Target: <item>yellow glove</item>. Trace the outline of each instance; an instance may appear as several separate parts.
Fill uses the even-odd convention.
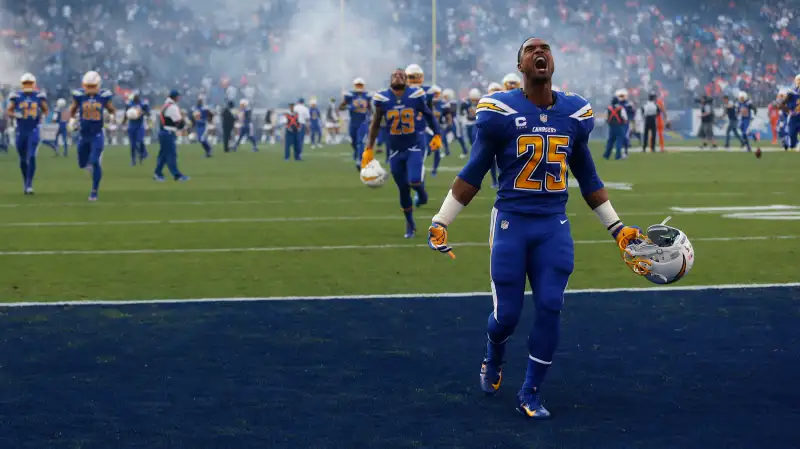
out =
[[[641,229],[637,227],[621,226],[613,235],[621,251],[625,251],[628,245],[642,236]]]
[[[428,244],[430,248],[448,255],[454,260],[456,257],[451,248],[447,243],[447,227],[439,223],[434,222],[429,228],[428,240]]]
[[[374,152],[372,148],[367,147],[363,152],[362,155],[361,164],[361,168],[365,168],[370,162],[374,160]]]
[[[438,135],[434,135],[430,141],[429,145],[432,151],[436,151],[440,149],[442,146],[442,141],[440,135],[436,134]]]

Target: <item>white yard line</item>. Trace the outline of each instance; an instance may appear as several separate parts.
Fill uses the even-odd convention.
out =
[[[456,298],[491,297],[491,292],[448,292],[446,293],[416,293],[373,295],[302,296],[243,297],[212,298],[160,299],[138,300],[97,300],[75,301],[39,302],[18,302],[0,303],[0,308],[84,306],[110,306],[160,304],[190,304],[205,303],[210,304],[244,302],[286,301],[303,300],[363,300],[386,299],[431,298]],[[674,286],[592,289],[583,289],[567,290],[566,294],[572,295],[591,294],[663,292],[760,289],[793,288],[800,287],[800,282],[791,283],[733,284]],[[532,294],[529,290],[525,294]]]
[[[122,255],[155,254],[211,253],[260,252],[303,252],[349,250],[375,250],[409,248],[427,248],[427,244],[389,244],[367,245],[345,245],[293,246],[260,247],[222,248],[187,248],[165,249],[121,249],[99,250],[43,250],[21,251],[1,251],[0,256],[36,256],[59,255]],[[778,240],[800,239],[799,235],[785,235],[783,236],[753,236],[692,238],[691,242],[720,242],[743,241]],[[454,242],[455,251],[460,247],[488,247],[488,241],[479,242]],[[614,244],[610,238],[599,240],[577,240],[573,243],[578,245],[595,244]]]
[[[353,198],[325,199],[296,199],[274,200],[235,200],[179,201],[102,201],[95,203],[89,203],[85,201],[77,202],[40,202],[12,203],[0,203],[0,208],[16,208],[39,207],[49,208],[58,207],[72,207],[79,206],[95,208],[99,207],[162,206],[199,206],[222,205],[259,205],[282,204],[350,204],[354,203],[369,204],[397,203],[397,199],[392,196],[387,197],[363,199]],[[739,192],[684,192],[676,196],[682,197],[733,197],[754,195],[752,192],[741,191]],[[625,191],[615,191],[613,195],[622,195],[626,197],[667,197],[672,198],[676,197],[675,192],[653,192],[649,193]],[[491,195],[477,195],[473,201],[495,201],[495,196],[493,192]],[[785,195],[785,192],[769,192],[768,195]],[[48,195],[45,193],[38,196],[42,197]],[[436,198],[431,199],[436,203]]]

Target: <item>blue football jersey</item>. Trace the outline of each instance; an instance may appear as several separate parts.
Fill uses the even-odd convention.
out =
[[[742,120],[748,119],[748,120],[752,118],[756,111],[751,101],[748,100],[743,102],[741,101],[737,103],[737,109],[739,118],[744,119]]]
[[[73,99],[77,107],[77,112],[80,122],[80,132],[84,135],[89,135],[98,134],[103,132],[104,118],[104,112],[107,105],[111,103],[113,95],[110,91],[103,89],[96,93],[86,93],[83,88],[73,90]]]
[[[619,103],[622,105],[626,112],[628,120],[629,123],[634,120],[635,114],[635,108],[631,102],[627,100],[624,100]]]
[[[46,102],[46,98],[45,94],[36,90],[28,92],[20,91],[10,93],[9,102],[14,105],[14,109],[16,120],[16,125],[17,132],[26,133],[30,132],[37,128],[41,122],[42,116],[42,104]]]
[[[369,109],[370,97],[368,92],[364,91],[349,91],[344,95],[344,100],[350,114],[350,124],[360,124],[367,120],[369,113]]]
[[[418,87],[425,92],[425,102],[429,109],[433,112],[433,94],[431,91],[431,86],[423,85]],[[425,118],[421,114],[417,114],[417,130],[421,133],[425,133],[426,126],[425,125]]]
[[[477,112],[476,108],[478,101],[467,99],[462,102],[460,106],[460,110],[461,114],[465,117],[466,123],[470,125],[474,124],[477,118]]]
[[[468,183],[479,188],[484,176],[496,159],[499,170],[499,188],[495,205],[497,210],[532,215],[564,214],[568,196],[568,168],[578,180],[582,194],[589,195],[604,186],[597,173],[588,145],[589,136],[594,126],[593,107],[583,98],[573,93],[553,92],[556,101],[552,106],[542,109],[531,103],[520,88],[506,92],[499,92],[482,98],[477,105],[477,135],[469,161],[458,176]]]
[[[129,127],[138,127],[143,126],[146,115],[147,117],[150,113],[149,103],[142,101],[136,102],[131,100],[126,106],[126,110],[128,109],[137,107],[141,109],[141,113],[139,118],[132,120],[128,120]]]
[[[192,115],[195,126],[200,127],[206,127],[210,118],[210,111],[207,105],[204,104],[200,106],[195,106],[192,111]]]
[[[310,121],[316,124],[320,121],[321,117],[320,111],[318,107],[315,106],[310,108],[309,107]]]
[[[248,108],[243,109],[241,110],[242,118],[242,128],[246,127],[250,127],[252,123],[252,109]]]
[[[794,119],[800,115],[800,93],[795,89],[793,89],[788,92],[786,97],[785,104],[789,111],[790,118]]]
[[[420,114],[423,118],[423,131],[426,122],[433,129],[435,134],[440,134],[438,124],[435,120],[432,112],[428,106],[425,91],[420,88],[414,88],[408,87],[399,97],[390,89],[376,93],[373,97],[373,101],[377,107],[381,108],[387,123],[389,146],[392,150],[401,151],[417,146],[418,142],[419,125],[416,117]]]

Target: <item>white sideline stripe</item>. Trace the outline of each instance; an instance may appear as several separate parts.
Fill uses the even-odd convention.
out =
[[[30,256],[53,255],[125,255],[148,254],[211,253],[254,252],[285,252],[308,251],[355,250],[372,250],[406,248],[428,248],[428,244],[381,244],[377,245],[337,245],[303,246],[259,247],[225,248],[203,248],[163,249],[74,250],[7,251],[0,252],[0,256]],[[786,235],[784,236],[757,236],[723,237],[691,238],[691,242],[704,241],[740,241],[763,240],[783,240],[800,238],[796,235]],[[460,247],[488,247],[489,243],[485,242],[465,242],[455,243],[456,250]],[[613,240],[609,239],[601,240],[576,240],[573,244],[614,244]]]
[[[126,207],[131,206],[196,206],[219,205],[247,205],[270,204],[284,204],[359,203],[395,203],[397,199],[392,197],[362,199],[352,198],[344,198],[325,200],[294,199],[280,200],[219,200],[197,201],[136,201],[124,202],[104,201],[91,204],[84,202],[59,202],[15,203],[0,203],[0,208],[39,207],[70,207],[79,206],[92,208],[118,206]],[[680,194],[681,197],[732,197],[753,195],[748,192],[685,192]],[[615,190],[614,195],[622,195],[626,197],[675,197],[675,192],[663,192],[643,193],[632,191]],[[495,195],[478,195],[472,201],[492,201],[496,199]],[[770,192],[771,195],[784,195],[786,192]]]
[[[0,223],[0,227],[62,227],[140,225],[198,224],[249,223],[301,222],[370,221],[397,220],[399,215],[386,215],[384,216],[335,216],[321,217],[317,216],[309,217],[266,217],[187,219],[145,220],[80,221],[25,222],[16,222]],[[625,216],[647,216],[690,215],[698,213],[715,212],[702,210],[696,211],[674,211],[668,212],[626,212]],[[486,215],[467,214],[458,216],[461,219],[488,219]],[[593,213],[568,213],[567,216],[572,217],[594,215]]]
[[[125,305],[217,303],[246,302],[286,301],[301,300],[332,300],[353,299],[357,300],[382,299],[431,298],[476,297],[491,297],[491,292],[467,292],[459,293],[449,292],[447,293],[420,293],[352,295],[316,296],[289,296],[255,297],[199,298],[175,299],[121,300],[58,301],[54,302],[16,302],[0,303],[0,308],[64,306],[116,306]],[[763,289],[772,288],[793,288],[800,287],[800,282],[788,283],[734,284],[676,286],[583,289],[566,290],[565,294],[593,294],[639,292],[684,291],[725,290]],[[530,295],[532,291],[526,291],[526,295]]]

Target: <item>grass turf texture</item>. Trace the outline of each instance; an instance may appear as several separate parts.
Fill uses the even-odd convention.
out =
[[[375,191],[360,184],[346,145],[306,151],[305,162],[282,161],[282,148],[268,147],[260,153],[241,152],[204,159],[198,145],[180,147],[180,166],[192,179],[188,183],[152,182],[153,157],[144,166],[130,167],[127,147],[110,147],[104,155],[104,177],[98,204],[87,203],[90,176],[77,168],[74,158],[57,158],[41,148],[34,196],[23,197],[16,155],[0,155],[0,225],[6,236],[0,243],[0,267],[7,281],[0,286],[0,298],[7,301],[39,301],[96,299],[124,299],[488,291],[488,225],[494,194],[487,181],[478,197],[449,229],[458,259],[453,261],[424,247],[426,229],[463,160],[446,157],[439,177],[427,179],[431,203],[415,211],[419,235],[413,240],[402,239],[404,223],[392,181]],[[796,221],[736,220],[722,217],[721,213],[675,214],[669,207],[741,206],[778,204],[799,205],[800,180],[795,176],[798,154],[768,153],[759,161],[747,153],[698,153],[634,154],[626,161],[607,161],[595,156],[603,181],[632,183],[632,191],[610,190],[612,201],[625,222],[645,227],[672,214],[673,222],[692,238],[698,255],[697,264],[681,285],[700,284],[782,282],[797,280],[795,263],[800,245],[795,239],[735,240],[743,237],[800,236]],[[576,268],[570,288],[632,287],[649,285],[626,270],[612,241],[573,187],[568,209],[576,245]],[[214,249],[221,252],[156,253],[152,251]],[[82,254],[43,254],[39,251],[87,251]]]

